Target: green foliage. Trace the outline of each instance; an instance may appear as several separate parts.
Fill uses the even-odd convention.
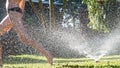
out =
[[[107,32],[109,32],[108,28],[106,26],[107,21],[106,20],[106,13],[104,11],[104,7],[108,1],[109,0],[104,0],[104,2],[101,6],[100,2],[99,4],[97,0],[83,0],[83,4],[84,2],[87,6],[88,10],[88,16],[90,21],[88,25],[89,27],[93,29],[98,31],[102,31],[106,33]]]

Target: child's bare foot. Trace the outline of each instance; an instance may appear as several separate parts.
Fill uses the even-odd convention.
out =
[[[48,54],[47,58],[48,62],[52,65],[53,64],[53,60],[54,56],[51,52],[48,52]]]
[[[0,68],[2,68],[2,60],[0,63]]]

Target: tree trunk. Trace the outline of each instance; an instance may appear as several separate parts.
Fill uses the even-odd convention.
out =
[[[38,18],[39,22],[42,22],[42,26],[44,30],[45,29],[44,20],[41,14],[41,17],[40,14],[38,10],[35,6],[33,2],[31,1],[33,0],[29,0],[31,6],[36,14]],[[41,10],[42,10],[42,9],[41,8]]]
[[[39,5],[41,12],[40,10],[41,15],[41,19],[45,29],[46,27],[46,26],[45,23],[46,25],[45,20],[44,16],[45,17],[44,15],[44,11],[43,7],[42,0],[39,0]]]
[[[83,7],[80,11],[80,16],[79,14],[80,20],[80,29],[83,35],[84,35],[90,30],[88,26],[86,25],[89,23],[88,14],[88,10],[84,8]]]
[[[66,9],[67,1],[68,0],[64,0],[63,7],[61,15],[61,20],[60,21],[64,20],[63,19],[64,13]]]
[[[50,32],[53,26],[54,29],[55,27],[55,21],[54,10],[53,1],[55,0],[49,0],[49,10],[50,22],[49,27],[50,25]]]

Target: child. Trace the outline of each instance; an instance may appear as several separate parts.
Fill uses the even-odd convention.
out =
[[[44,49],[44,47],[42,47],[42,44],[38,43],[34,40],[28,37],[29,36],[25,33],[25,29],[23,25],[22,19],[23,11],[24,13],[25,0],[7,0],[6,4],[7,16],[1,21],[0,26],[0,36],[4,33],[8,31],[10,31],[11,28],[13,28],[16,32],[18,36],[21,41],[22,42],[27,45],[29,45],[36,49],[45,56],[50,64],[52,65],[53,61],[53,57],[50,53],[50,52]],[[0,44],[0,65],[2,65],[2,44]]]

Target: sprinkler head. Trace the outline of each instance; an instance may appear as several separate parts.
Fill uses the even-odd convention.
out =
[[[96,63],[97,63],[101,62],[97,60]]]

